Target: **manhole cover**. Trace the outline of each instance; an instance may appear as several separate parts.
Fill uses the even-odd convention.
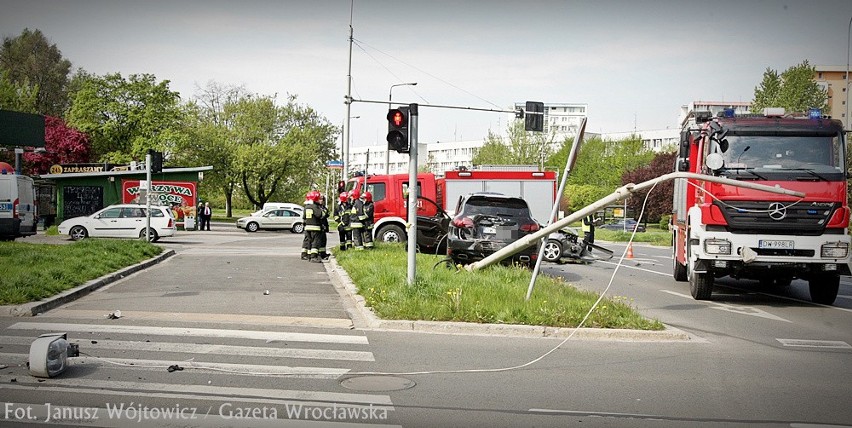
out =
[[[413,387],[417,384],[411,380],[399,377],[387,376],[363,376],[348,378],[340,382],[342,387],[352,390],[377,392],[386,391],[392,391],[408,389]]]

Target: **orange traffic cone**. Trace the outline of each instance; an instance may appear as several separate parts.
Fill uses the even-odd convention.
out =
[[[632,248],[632,244],[633,243],[629,244],[627,250],[626,259],[633,259],[634,257],[633,251]]]

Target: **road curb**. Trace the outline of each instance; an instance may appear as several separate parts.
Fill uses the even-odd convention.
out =
[[[28,316],[34,316],[78,299],[104,286],[124,278],[129,275],[156,264],[174,255],[176,251],[169,249],[155,257],[89,281],[84,284],[37,302],[33,302],[19,305],[0,306],[0,312],[13,316],[23,317]]]
[[[573,340],[605,341],[654,342],[681,342],[690,340],[689,334],[679,329],[666,325],[666,330],[658,331],[619,329],[585,328],[580,329],[508,324],[491,324],[411,320],[382,320],[367,306],[364,297],[358,294],[358,289],[346,272],[337,262],[333,255],[325,265],[327,271],[344,302],[344,307],[351,317],[355,328],[370,330],[393,331],[404,331],[447,334],[499,336],[537,338],[566,338],[570,336]]]

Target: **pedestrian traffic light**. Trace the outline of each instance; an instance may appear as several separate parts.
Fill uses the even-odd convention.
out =
[[[163,153],[158,151],[151,150],[149,151],[151,158],[151,168],[150,166],[151,173],[158,173],[162,172],[163,164]]]
[[[400,153],[409,153],[409,107],[404,106],[396,109],[390,109],[387,115],[388,123],[388,133],[387,137],[388,145],[388,150],[394,150]]]
[[[525,131],[536,131],[541,132],[543,131],[544,117],[544,102],[538,102],[526,101],[525,124]]]

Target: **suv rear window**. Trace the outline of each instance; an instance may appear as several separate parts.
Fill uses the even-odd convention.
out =
[[[495,215],[517,217],[530,217],[530,211],[525,201],[515,198],[498,198],[472,197],[466,201],[463,211],[465,215]]]

